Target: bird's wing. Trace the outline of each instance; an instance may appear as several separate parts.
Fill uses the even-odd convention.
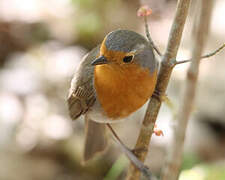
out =
[[[67,101],[69,109],[69,113],[72,119],[77,119],[80,115],[85,113],[94,103],[96,99],[96,94],[93,85],[93,80],[94,68],[91,64],[91,63],[96,57],[99,53],[99,46],[95,48],[84,57],[81,62],[71,82],[71,87],[69,91],[69,95]]]

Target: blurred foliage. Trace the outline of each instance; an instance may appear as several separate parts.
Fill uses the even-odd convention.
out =
[[[199,158],[196,154],[192,153],[185,153],[183,157],[182,170],[190,169],[197,164],[199,164],[201,162]]]
[[[129,161],[125,155],[121,155],[112,166],[111,168],[107,174],[104,178],[104,180],[113,180],[118,179],[118,178],[128,165],[129,163]]]
[[[122,1],[118,0],[83,0],[85,1],[79,0],[72,0],[74,6],[77,11],[75,16],[76,16],[75,24],[77,37],[76,41],[84,46],[89,49],[96,45],[96,43],[100,43],[99,39],[103,39],[106,33],[108,33],[112,28],[114,29],[120,27],[132,27],[132,25],[134,29],[134,26],[138,22],[133,20],[137,19],[134,14],[130,12],[135,12],[135,9],[137,9],[137,3],[139,2],[133,3],[136,1],[131,1],[126,3]],[[130,20],[132,17],[132,23]]]
[[[79,40],[86,44],[87,47],[90,48],[94,45],[93,44],[89,45],[91,38],[93,38],[93,35],[98,35],[100,31],[101,32],[102,32],[101,30],[103,27],[101,21],[100,16],[97,16],[99,15],[92,13],[94,14],[89,14],[83,17],[78,20],[76,25],[79,36],[78,34],[79,38],[80,36]]]
[[[185,170],[181,172],[181,174],[179,178],[179,180],[214,180],[224,180],[225,178],[225,166],[220,164],[211,165],[207,164],[201,164],[203,165],[198,165],[193,168],[189,170]]]

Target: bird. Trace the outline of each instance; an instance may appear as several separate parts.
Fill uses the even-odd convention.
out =
[[[111,32],[106,35],[101,44],[97,46],[84,56],[79,65],[72,79],[67,100],[70,117],[74,120],[83,115],[85,120],[85,141],[83,158],[84,162],[88,161],[105,150],[108,143],[105,131],[106,131],[106,123],[115,123],[125,119],[144,105],[152,96],[156,86],[158,69],[158,62],[154,55],[153,48],[145,37],[133,31],[119,29]]]

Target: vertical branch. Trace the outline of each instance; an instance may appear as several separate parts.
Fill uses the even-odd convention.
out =
[[[201,0],[201,9],[200,16],[201,17],[197,18],[196,27],[194,27],[194,46],[192,54],[193,60],[188,70],[187,75],[186,86],[183,98],[178,115],[177,124],[174,130],[174,139],[170,149],[171,151],[168,157],[167,165],[163,171],[162,180],[174,180],[178,179],[179,172],[182,160],[183,148],[185,136],[188,120],[192,111],[192,108],[195,96],[196,89],[199,70],[199,66],[202,52],[206,39],[208,33],[209,25],[213,4],[213,0]]]
[[[165,55],[162,57],[162,61],[157,83],[156,87],[156,91],[161,94],[165,94],[172,71],[174,66],[177,53],[179,47],[184,26],[189,8],[190,0],[179,0],[177,5],[176,12],[172,27],[170,33],[167,47]],[[147,154],[150,141],[153,131],[155,122],[158,115],[159,110],[161,106],[161,102],[157,98],[153,96],[150,101],[148,105],[147,109],[141,129],[136,143],[135,149],[139,149],[143,151],[136,151],[135,155],[144,163]],[[127,180],[136,180],[140,178],[140,172],[131,164],[128,170]]]

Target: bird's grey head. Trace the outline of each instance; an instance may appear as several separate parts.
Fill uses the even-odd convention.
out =
[[[143,47],[147,44],[147,42],[145,38],[139,34],[135,32],[127,30],[117,30],[110,33],[106,36],[105,42],[104,42],[106,47],[108,50],[125,52],[125,53],[133,51]]]
[[[147,40],[141,35],[135,32],[127,30],[117,30],[108,34],[105,38],[101,46],[100,51],[100,56],[92,62],[92,65],[108,64],[113,62],[122,65],[128,65],[134,63],[138,64],[142,67],[151,69],[150,70],[150,72],[154,72],[156,69],[157,64],[154,55],[152,48],[149,45]]]

